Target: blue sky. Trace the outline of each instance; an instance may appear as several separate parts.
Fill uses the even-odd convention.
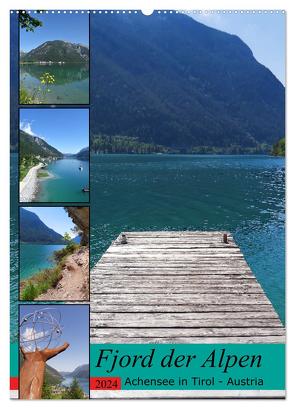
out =
[[[28,32],[24,29],[20,29],[20,50],[27,52],[47,41],[58,40],[68,41],[74,43],[79,43],[89,47],[89,16],[87,13],[83,14],[79,13],[80,14],[62,14],[64,13],[58,14],[56,12],[53,14],[32,14],[32,16],[43,22],[42,27],[37,27],[34,32]]]
[[[47,362],[49,365],[60,371],[73,371],[77,366],[89,363],[89,326],[88,305],[37,305],[39,306],[31,305],[21,305],[20,312],[20,320],[27,314],[43,308],[50,307],[60,311],[61,317],[62,335],[57,344],[60,345],[67,341],[70,345],[66,350]],[[53,345],[54,347],[58,345]]]
[[[45,109],[35,108],[33,109],[20,109],[20,128],[31,135],[40,137],[48,143],[63,153],[76,153],[83,148],[89,146],[89,111],[86,109]]]
[[[271,70],[276,77],[285,85],[285,23],[286,15],[280,11],[279,13],[257,13],[247,12],[239,13],[212,13],[192,14],[191,16],[198,21],[206,25],[229,33],[238,35],[250,48],[257,60]]]
[[[37,207],[25,207],[23,208],[34,213],[38,215],[39,217],[46,225],[62,235],[66,232],[70,233],[72,237],[76,237],[77,233],[73,234],[70,230],[75,226],[68,214],[63,207]]]

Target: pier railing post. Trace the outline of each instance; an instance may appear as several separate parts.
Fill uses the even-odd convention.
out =
[[[122,233],[121,236],[121,238],[120,243],[123,244],[127,244],[127,239],[126,235]]]

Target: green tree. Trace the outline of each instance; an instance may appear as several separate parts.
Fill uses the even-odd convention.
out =
[[[285,138],[281,138],[277,143],[273,145],[272,154],[272,155],[277,156],[285,156]]]
[[[70,234],[67,232],[65,232],[63,238],[64,236],[64,240],[69,243],[70,242],[72,241]]]
[[[63,393],[62,398],[65,399],[84,399],[84,393],[77,379],[75,377],[66,392]]]
[[[42,26],[42,22],[39,20],[33,17],[27,12],[24,10],[20,10],[19,13],[19,23],[21,28],[26,30],[27,32],[31,31],[31,32],[35,30],[35,28],[40,27]]]
[[[48,382],[47,379],[46,375],[45,377],[42,389],[42,399],[53,399],[53,395],[52,392],[51,387]]]

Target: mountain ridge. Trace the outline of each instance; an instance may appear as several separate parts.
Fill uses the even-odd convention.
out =
[[[65,244],[63,237],[52,229],[47,226],[34,212],[27,210],[23,208],[20,208],[20,218],[19,223],[20,237],[20,241],[25,243],[46,244]]]
[[[88,378],[89,376],[89,364],[82,364],[74,369],[72,372],[60,371],[59,373],[63,376],[81,378]]]
[[[75,155],[77,159],[84,160],[89,160],[89,147],[84,147],[86,148],[83,148]]]
[[[53,40],[51,41],[47,41],[41,44],[37,47],[33,49],[26,53],[21,52],[20,57],[20,62],[23,63],[50,62],[50,61],[56,63],[60,62],[71,63],[85,63],[89,61],[89,48],[81,44],[68,42],[61,40]]]
[[[91,20],[92,48],[92,94],[91,137],[101,135],[139,138],[141,142],[175,148],[184,152],[198,151],[201,146],[225,148],[232,146],[239,146],[246,149],[270,146],[277,140],[279,135],[284,135],[284,112],[285,91],[283,86],[272,73],[255,59],[251,50],[239,37],[206,26],[181,13],[172,15],[132,16],[125,15],[93,16]]]
[[[51,157],[58,158],[62,158],[63,154],[40,137],[31,135],[20,129],[19,143],[20,141],[20,153],[21,157],[28,155],[32,155],[39,156],[43,158]]]

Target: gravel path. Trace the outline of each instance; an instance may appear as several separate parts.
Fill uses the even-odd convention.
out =
[[[89,249],[84,247],[66,258],[64,267],[62,271],[62,277],[56,287],[48,290],[35,299],[36,301],[47,300],[65,301],[67,300],[80,301],[89,300]]]
[[[40,163],[29,170],[27,174],[24,178],[20,183],[20,202],[30,202],[34,201],[38,186],[38,182],[37,175],[38,171],[43,165],[44,164]]]

